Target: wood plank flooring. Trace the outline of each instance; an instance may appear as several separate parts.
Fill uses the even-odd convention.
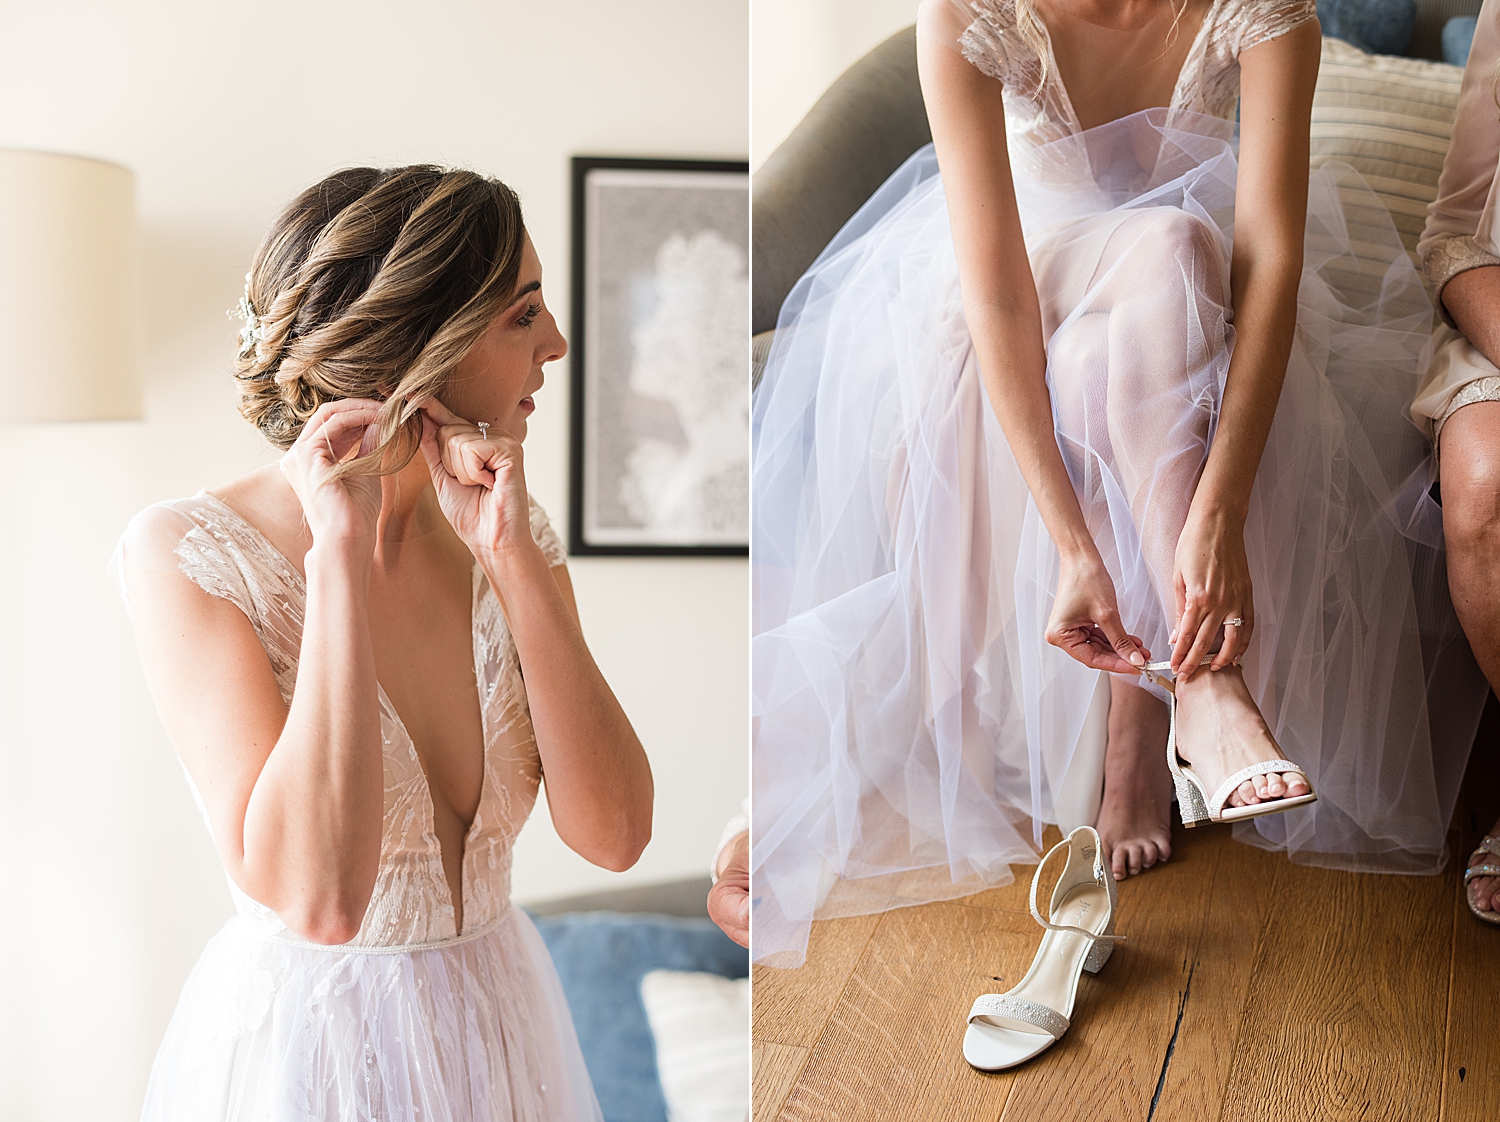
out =
[[[1176,1122],[1500,1121],[1500,928],[1482,925],[1466,911],[1460,878],[1463,859],[1494,818],[1500,789],[1500,750],[1483,729],[1449,842],[1455,857],[1438,877],[1370,876],[1293,865],[1281,856],[1234,842],[1227,826],[1175,831],[1170,863],[1121,885],[1118,929],[1127,935],[1098,977],[1083,977],[1071,1031],[1045,1054],[1015,1071],[985,1075],[968,1067],[960,1053],[965,1014],[975,994],[1007,989],[1025,972],[1040,936],[1026,908],[1030,869],[1018,869],[1015,884],[958,900],[815,924],[806,965],[792,971],[757,968],[754,975],[754,1122],[860,1122],[864,1120]]]

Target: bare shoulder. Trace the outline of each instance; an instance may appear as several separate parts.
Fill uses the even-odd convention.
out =
[[[228,506],[256,529],[285,557],[300,569],[303,558],[312,543],[297,496],[281,472],[279,463],[273,462],[221,485],[208,489],[208,493]]]

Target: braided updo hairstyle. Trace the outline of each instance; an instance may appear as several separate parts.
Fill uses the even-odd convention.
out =
[[[313,413],[325,402],[354,397],[382,400],[375,451],[340,465],[340,474],[390,474],[404,468],[419,448],[422,398],[439,394],[447,378],[517,288],[525,235],[519,200],[504,183],[472,172],[416,165],[392,169],[354,168],[334,173],[302,193],[278,216],[255,254],[245,296],[258,327],[236,360],[234,372],[241,394],[239,409],[278,449],[290,448]]]

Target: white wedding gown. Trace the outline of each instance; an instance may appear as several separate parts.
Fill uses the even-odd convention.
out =
[[[473,652],[485,742],[481,801],[466,838],[462,867],[463,931],[459,931],[434,825],[432,801],[414,746],[383,690],[380,695],[385,791],[382,846],[376,884],[361,929],[347,945],[318,946],[295,937],[272,911],[229,883],[238,913],[208,944],[186,983],[151,1072],[142,1118],[146,1122],[564,1122],[601,1118],[558,978],[536,927],[508,898],[513,844],[537,797],[540,766],[515,645],[494,593],[477,564],[473,571]],[[194,498],[150,507],[133,521],[116,556],[117,572],[171,558],[184,578],[240,607],[255,628],[288,703],[295,685],[306,594],[303,577],[255,528],[221,500],[202,492]],[[564,549],[539,506],[532,502],[532,531],[553,566],[564,563]]]
[[[754,958],[778,966],[801,961],[811,920],[954,897],[1010,880],[1012,863],[1034,863],[1043,827],[1099,801],[1101,676],[1044,642],[1059,561],[986,397],[965,323],[941,177],[930,145],[898,170],[825,250],[787,298],[753,412]],[[1318,802],[1236,827],[1236,837],[1307,863],[1390,872],[1435,873],[1485,692],[1448,602],[1427,444],[1405,414],[1428,351],[1432,306],[1383,206],[1349,167],[1329,164],[1312,175],[1296,340],[1245,526],[1257,618],[1245,676],[1286,757],[1307,768]],[[1169,649],[1172,553],[1214,431],[1234,338],[1228,283],[1237,170],[1233,138],[1241,52],[1316,17],[1312,0],[1213,0],[1168,105],[1083,131],[1051,57],[1046,64],[1018,32],[1012,0],[928,0],[917,25],[1003,84],[1007,133],[1020,211],[1043,314],[1056,434],[1086,517],[1115,583],[1125,626],[1161,658]],[[1428,709],[1429,680],[1447,700]]]

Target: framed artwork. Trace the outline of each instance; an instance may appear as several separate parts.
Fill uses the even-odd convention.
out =
[[[573,555],[745,555],[748,551],[749,483],[749,174],[744,162],[575,157],[572,162],[571,456],[569,546]]]

